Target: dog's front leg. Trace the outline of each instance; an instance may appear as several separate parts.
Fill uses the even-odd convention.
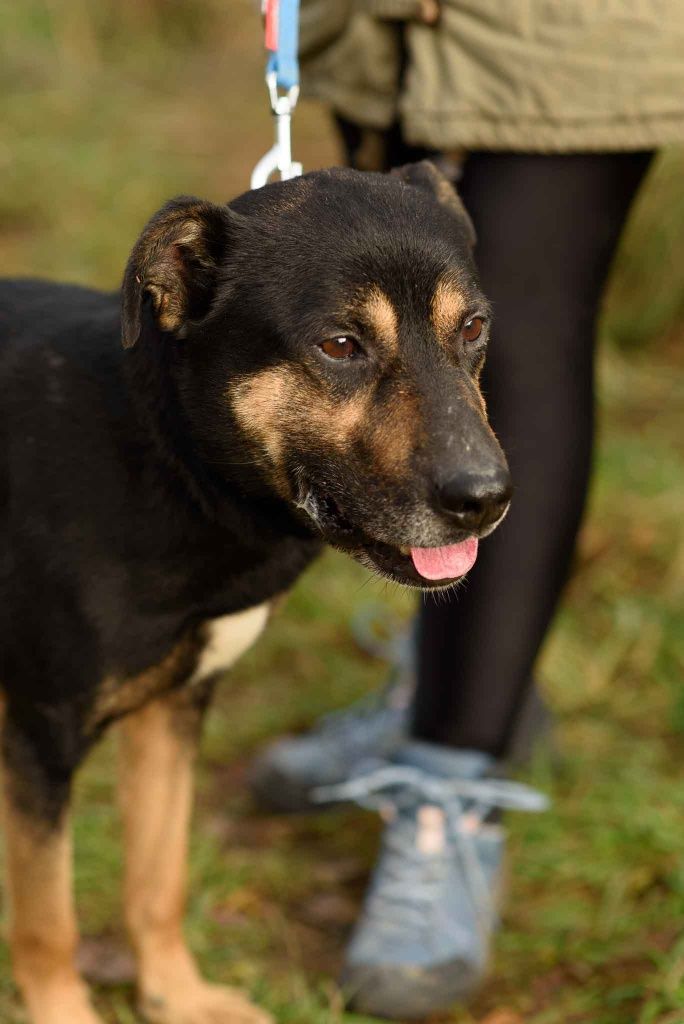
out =
[[[209,984],[202,979],[184,940],[182,922],[185,895],[188,830],[192,804],[193,768],[201,724],[203,706],[194,699],[192,689],[153,702],[122,721],[120,785],[126,852],[125,905],[127,923],[138,959],[141,1011],[152,1024],[267,1024],[271,1019],[237,992]]]
[[[68,724],[61,730],[54,730],[54,723],[34,713],[29,727],[15,723],[10,707],[6,713],[2,731],[2,801],[5,845],[6,891],[9,914],[9,939],[15,978],[24,998],[31,1024],[101,1024],[90,1003],[86,987],[76,971],[75,956],[78,934],[72,894],[72,856],[68,809],[71,775],[79,757],[68,741]]]

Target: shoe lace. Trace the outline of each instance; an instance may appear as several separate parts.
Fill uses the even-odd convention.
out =
[[[376,769],[334,785],[318,787],[313,791],[313,800],[324,802],[352,802],[387,816],[388,811],[395,815],[427,805],[439,808],[443,812],[446,827],[453,841],[481,932],[486,935],[493,925],[496,909],[485,870],[479,856],[477,839],[480,828],[491,811],[497,809],[537,813],[547,809],[551,802],[544,794],[523,783],[490,777],[475,779],[437,777],[417,768],[387,763]],[[376,897],[385,905],[384,914],[406,921],[407,911],[419,924],[426,925],[424,906],[439,905],[435,898],[451,863],[450,847],[445,843],[443,855],[425,859],[400,823],[387,834],[387,849],[395,855],[389,857]]]

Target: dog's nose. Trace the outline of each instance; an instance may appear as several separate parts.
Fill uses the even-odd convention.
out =
[[[487,473],[479,473],[462,471],[439,484],[437,490],[437,500],[440,509],[465,530],[480,532],[495,523],[503,515],[511,498],[512,484],[508,469],[505,465]]]

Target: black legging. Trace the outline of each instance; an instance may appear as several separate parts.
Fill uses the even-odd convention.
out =
[[[593,439],[595,323],[605,279],[627,212],[651,160],[651,153],[557,155],[477,153],[468,156],[459,188],[478,235],[476,255],[484,291],[494,303],[495,323],[483,381],[491,420],[507,454],[515,488],[510,514],[500,528],[481,544],[479,557],[466,582],[446,601],[427,597],[421,607],[418,636],[418,682],[414,711],[414,736],[425,740],[505,755],[530,688],[534,663],[565,582],[586,495]],[[387,137],[387,164],[420,158],[425,153],[403,147],[395,131]],[[352,162],[361,139],[356,128],[340,125]]]
[[[480,546],[480,555],[464,586],[445,602],[424,601],[420,614],[418,683],[414,714],[414,735],[423,739],[505,755],[522,705],[528,695],[534,663],[566,579],[586,495],[594,430],[594,348],[596,319],[606,275],[630,204],[650,162],[651,154],[528,155],[476,153],[467,160],[460,190],[478,232],[477,258],[484,290],[494,303],[495,325],[483,381],[491,420],[508,456],[515,488],[511,511],[502,526]]]

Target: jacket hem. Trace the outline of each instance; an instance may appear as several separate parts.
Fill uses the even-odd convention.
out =
[[[632,151],[657,149],[664,146],[684,143],[684,116],[663,116],[640,119],[615,117],[601,121],[546,121],[542,119],[491,119],[454,115],[446,116],[424,111],[404,110],[401,116],[404,139],[410,144],[442,150],[458,149],[533,152]]]
[[[368,12],[379,19],[386,19],[411,20],[419,15],[420,7],[420,0],[368,0]]]

